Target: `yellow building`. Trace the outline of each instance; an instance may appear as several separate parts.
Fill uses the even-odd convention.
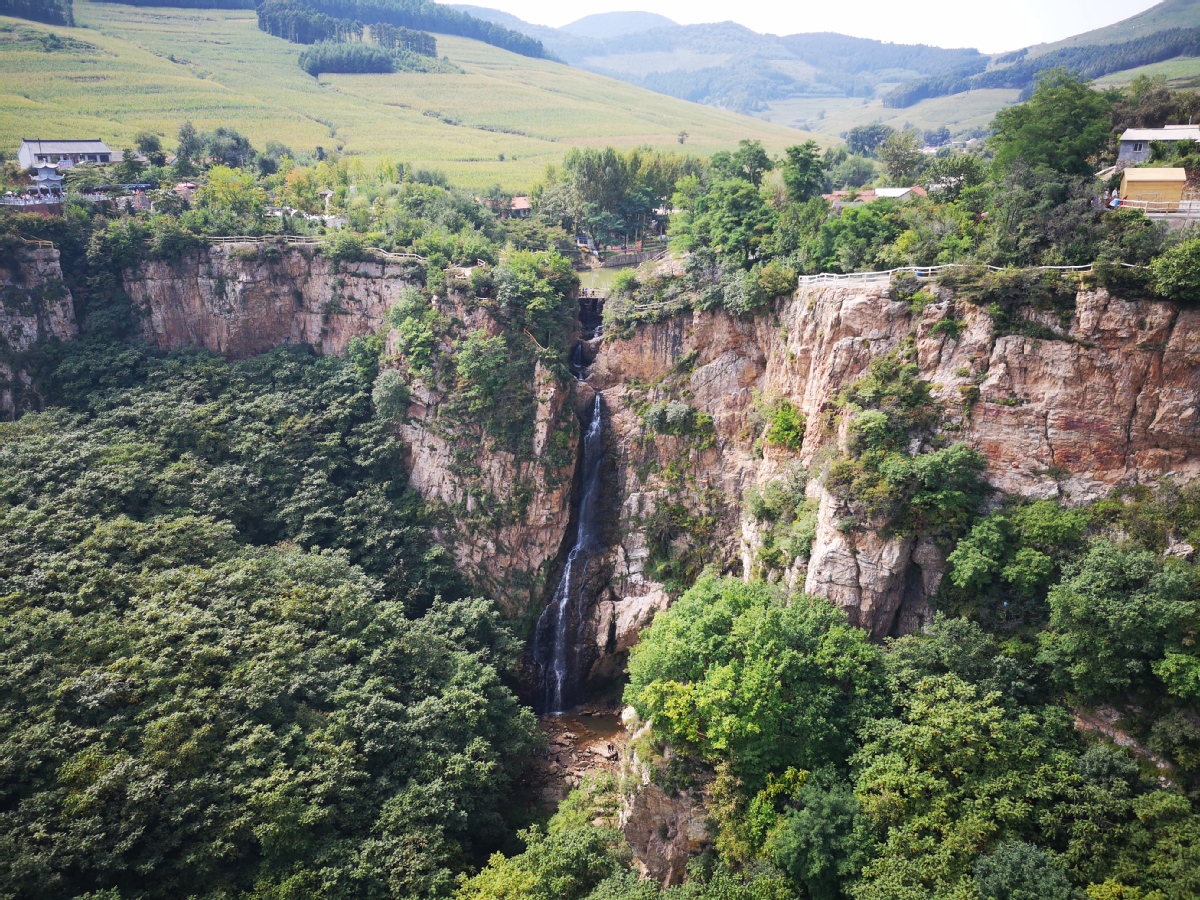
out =
[[[1187,179],[1184,168],[1131,168],[1123,170],[1119,196],[1123,205],[1128,201],[1131,206],[1141,206],[1146,204],[1151,211],[1170,211],[1178,209],[1178,205],[1182,198]]]

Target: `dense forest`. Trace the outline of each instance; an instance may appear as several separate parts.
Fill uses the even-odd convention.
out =
[[[0,0],[0,15],[11,16],[56,25],[73,26],[74,22],[72,0]]]
[[[546,55],[540,42],[527,36],[444,5],[423,0],[307,0],[303,3],[292,0],[267,0],[259,9],[260,27],[270,33],[294,39],[273,24],[276,14],[263,15],[263,5],[285,10],[291,19],[308,19],[310,24],[293,26],[300,35],[318,34],[320,26],[314,23],[329,21],[351,22],[369,26],[383,25],[428,32],[434,32],[472,38],[526,56],[540,58]],[[312,39],[323,39],[327,34]],[[301,40],[309,44],[312,40]]]
[[[392,46],[340,41],[320,41],[303,50],[298,59],[299,67],[314,77],[324,73],[389,73],[399,71],[459,71],[455,66],[430,54],[416,52],[403,46]],[[427,50],[433,42],[432,36],[405,30],[415,38],[411,42]]]
[[[76,341],[0,348],[22,414],[0,429],[0,895],[33,898],[377,897],[481,900],[1196,900],[1200,887],[1200,486],[1181,480],[1122,487],[1091,503],[1001,495],[914,361],[915,337],[877,358],[830,401],[820,427],[844,436],[813,465],[746,493],[741,502],[766,533],[748,580],[709,571],[703,531],[671,534],[679,555],[646,563],[674,597],[631,653],[623,696],[638,773],[586,777],[549,818],[538,811],[526,778],[545,741],[518,693],[516,667],[529,623],[472,594],[437,538],[444,512],[410,490],[398,424],[416,390],[446,389],[446,424],[472,427],[472,448],[516,454],[536,428],[535,373],[564,377],[578,311],[577,278],[566,256],[580,230],[605,247],[666,230],[679,265],[619,276],[604,310],[607,335],[690,310],[720,310],[742,326],[780,328],[771,306],[806,274],[959,262],[938,285],[987,314],[991,336],[1064,343],[1079,288],[1107,287],[1124,299],[1200,304],[1200,239],[1167,231],[1135,210],[1105,211],[1093,172],[1111,161],[1114,128],[1176,116],[1197,101],[1148,79],[1106,94],[1062,70],[1041,78],[1029,102],[1002,111],[982,152],[922,155],[916,134],[871,128],[845,147],[792,146],[777,158],[752,141],[707,158],[658,151],[575,148],[532,189],[533,217],[503,218],[509,195],[459,190],[439,171],[248,140],[230,128],[180,127],[171,165],[159,136],[146,133],[119,166],[71,171],[64,217],[9,215],[0,220],[0,260],[12,272],[27,239],[53,240],[81,327]],[[240,362],[196,351],[154,352],[142,342],[121,274],[146,260],[180,261],[213,236],[312,235],[330,266],[359,265],[378,249],[409,252],[408,287],[379,332],[354,340],[342,359],[291,346]],[[933,620],[919,633],[873,642],[829,601],[782,588],[777,572],[813,548],[815,515],[805,489],[815,477],[853,513],[837,526],[934,541],[947,555]],[[668,798],[703,795],[709,842],[676,886],[643,880],[618,823],[624,796],[653,784]],[[648,437],[695,435],[712,422],[674,400],[639,411]],[[82,188],[132,181],[154,185],[152,213],[79,198]],[[777,403],[763,424],[763,445],[796,449],[809,426],[795,408]],[[886,288],[890,306],[917,312],[933,301],[930,281],[899,273]],[[925,186],[927,196],[854,205],[853,190],[879,183]],[[1113,710],[1128,747],[1076,722],[1097,709]],[[487,328],[454,323],[434,299],[453,293]],[[1066,275],[1030,267],[1080,263],[1092,271]],[[936,333],[953,341],[965,326],[950,315]],[[575,448],[559,440],[554,464],[568,467]],[[190,198],[173,191],[182,177],[200,185]],[[841,203],[821,195],[854,179]]]

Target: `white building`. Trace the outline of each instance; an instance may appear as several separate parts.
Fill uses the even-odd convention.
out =
[[[120,161],[124,155],[119,151],[112,151],[102,140],[98,138],[93,140],[58,140],[24,139],[18,152],[18,159],[22,169],[30,169],[40,164],[58,165],[59,168],[69,168],[78,163],[88,163],[103,164]]]

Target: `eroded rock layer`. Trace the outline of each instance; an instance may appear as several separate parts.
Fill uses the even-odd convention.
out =
[[[593,387],[604,392],[612,411],[613,440],[620,456],[622,508],[613,589],[597,613],[597,639],[613,645],[604,625],[614,619],[634,629],[664,598],[646,563],[672,539],[661,510],[673,506],[675,522],[707,529],[708,564],[736,574],[752,571],[761,534],[743,510],[746,493],[803,466],[809,475],[808,494],[819,506],[811,557],[793,560],[774,574],[846,608],[852,619],[878,637],[919,628],[943,571],[945,550],[927,539],[885,537],[879,530],[843,528],[850,509],[820,485],[823,466],[839,442],[831,406],[843,389],[865,372],[872,359],[895,351],[911,336],[920,370],[943,409],[943,429],[980,450],[987,462],[986,478],[999,490],[1031,497],[1062,497],[1067,503],[1091,500],[1118,486],[1200,474],[1200,438],[1196,409],[1200,396],[1200,312],[1154,301],[1126,302],[1099,291],[1079,293],[1073,320],[1060,340],[994,335],[993,319],[982,309],[954,299],[944,290],[918,313],[888,298],[887,286],[805,288],[766,315],[738,319],[722,312],[700,312],[634,328],[631,333],[605,338],[588,376]],[[711,440],[647,433],[642,414],[648,404],[675,398],[712,417]],[[807,417],[808,428],[798,453],[763,447],[764,407],[786,399]],[[949,317],[957,321],[954,329],[935,327]],[[619,633],[616,647],[629,644],[630,635]]]
[[[325,258],[312,247],[228,243],[206,247],[175,260],[149,261],[125,275],[125,288],[141,318],[142,334],[149,342],[165,350],[186,346],[202,347],[234,358],[248,358],[285,343],[307,343],[323,353],[343,355],[351,339],[379,331],[387,311],[405,291],[419,284],[409,267],[392,263],[335,261]]]

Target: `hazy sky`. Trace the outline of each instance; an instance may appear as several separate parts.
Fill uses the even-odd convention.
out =
[[[950,47],[973,46],[987,52],[998,52],[1053,40],[1112,23],[1155,5],[1156,0],[935,0],[803,0],[794,3],[777,0],[634,0],[578,0],[574,2],[543,0],[461,0],[504,10],[536,24],[560,26],[591,13],[634,9],[660,13],[682,24],[733,20],[763,33],[786,34],[801,32],[830,31],[903,43],[924,43]]]

